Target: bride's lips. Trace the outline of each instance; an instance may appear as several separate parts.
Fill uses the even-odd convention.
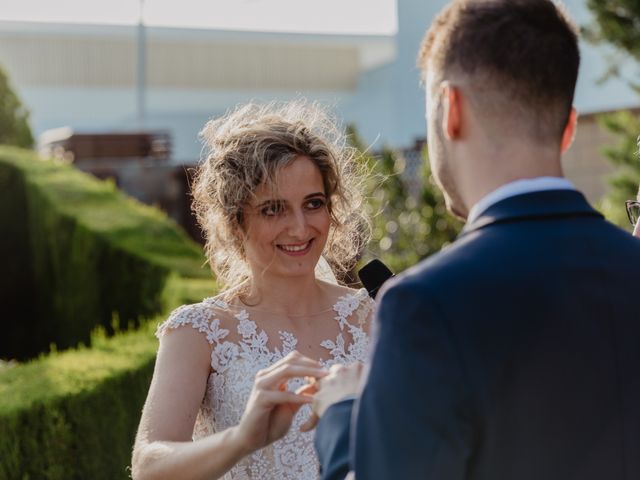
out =
[[[310,239],[309,241],[303,243],[293,244],[277,244],[276,247],[282,252],[287,255],[292,256],[302,256],[307,254],[310,250],[312,246],[314,239]]]

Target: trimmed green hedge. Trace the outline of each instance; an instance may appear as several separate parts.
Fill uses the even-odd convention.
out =
[[[184,277],[210,278],[210,272],[203,267],[204,259],[201,248],[159,210],[145,206],[121,194],[112,183],[98,180],[70,166],[52,161],[43,161],[32,152],[8,147],[0,147],[0,259],[6,267],[0,275],[0,292],[3,308],[0,342],[0,358],[31,358],[49,350],[51,343],[62,349],[89,342],[91,330],[100,325],[112,334],[114,319],[121,329],[164,311],[162,291],[172,271]]]
[[[131,449],[137,425],[152,373],[157,343],[147,327],[133,333],[119,334],[109,340],[103,336],[94,338],[92,348],[53,354],[39,360],[7,369],[0,374],[0,479],[106,479],[129,478],[125,467],[130,464]]]
[[[64,164],[41,160],[31,152],[0,146],[0,260],[5,268],[0,273],[3,311],[0,340],[0,357],[21,358],[48,351],[51,343],[58,345],[52,352],[16,366],[0,362],[0,479],[125,479],[139,417],[152,374],[157,344],[152,332],[169,310],[183,303],[191,303],[213,294],[217,286],[203,266],[203,251],[160,212],[125,197],[109,182],[100,182]],[[119,327],[141,327],[111,336],[113,319],[119,320]],[[80,349],[56,351],[80,343]]]
[[[109,338],[102,333],[93,333],[92,347],[53,353],[20,365],[0,370],[0,480],[27,479],[127,479],[135,433],[152,374],[158,342],[153,335],[154,329],[165,318],[158,317],[144,323],[139,330],[121,333]],[[172,297],[171,309],[178,304],[195,302],[213,293],[213,282],[172,277],[167,285]]]

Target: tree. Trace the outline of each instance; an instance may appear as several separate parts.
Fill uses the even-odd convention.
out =
[[[23,106],[11,87],[8,77],[4,71],[0,68],[0,144],[11,145],[27,148],[31,148],[34,144],[34,140],[28,123],[29,113]]]
[[[587,6],[594,16],[594,23],[584,28],[583,31],[587,39],[593,43],[600,43],[605,42],[610,44],[619,52],[633,57],[636,61],[640,61],[640,2],[636,0],[587,0]]]
[[[624,200],[635,198],[640,184],[640,160],[638,156],[638,136],[640,132],[640,115],[629,112],[618,112],[604,115],[599,120],[601,125],[616,136],[618,140],[616,145],[605,148],[604,153],[616,167],[616,171],[610,179],[611,191],[602,201],[601,208],[608,218],[619,225],[630,228],[623,206]],[[640,0],[588,0],[587,5],[594,16],[594,22],[583,29],[586,39],[595,44],[610,44],[618,55],[617,60],[613,57],[607,76],[621,76],[619,60],[624,57],[633,59],[636,63],[640,63]],[[631,87],[640,94],[640,84],[627,80]]]
[[[353,127],[349,127],[348,132],[352,145],[361,152],[361,159],[372,173],[367,187],[369,200],[367,207],[372,218],[372,238],[363,259],[379,258],[397,273],[417,263],[422,259],[438,251],[454,240],[461,228],[462,223],[447,213],[442,193],[434,183],[425,149],[420,152],[417,184],[418,188],[410,189],[409,181],[411,176],[404,172],[405,165],[401,155],[385,147],[379,156],[374,156],[368,153],[359,140]]]

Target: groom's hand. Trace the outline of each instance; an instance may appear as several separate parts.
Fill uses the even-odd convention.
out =
[[[313,383],[302,388],[298,393],[307,394],[313,394],[313,400],[312,407],[313,413],[310,419],[300,427],[301,431],[309,431],[315,427],[319,419],[331,405],[351,396],[356,396],[359,392],[363,369],[363,363],[355,363],[348,366],[336,364],[331,367],[328,375]]]

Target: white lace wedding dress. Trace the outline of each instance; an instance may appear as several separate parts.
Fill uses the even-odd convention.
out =
[[[268,367],[296,348],[298,341],[294,335],[280,330],[280,346],[269,347],[269,338],[264,330],[259,330],[255,322],[251,320],[247,309],[233,306],[214,298],[208,298],[199,303],[178,307],[157,330],[156,335],[160,338],[167,330],[189,325],[203,334],[212,347],[211,362],[213,373],[209,376],[206,393],[196,420],[193,433],[194,440],[226,429],[239,423],[251,390],[254,378],[258,370]],[[306,404],[296,416],[290,432],[282,439],[242,460],[224,476],[224,480],[310,480],[319,478],[317,461],[313,446],[313,432],[301,433],[298,428],[310,415],[310,407]],[[340,298],[333,307],[340,333],[334,339],[326,339],[320,343],[329,353],[322,362],[326,367],[336,363],[349,363],[368,360],[369,339],[362,327],[370,320],[374,303],[363,288]],[[229,341],[230,331],[221,327],[220,316],[235,318],[237,334],[237,341]],[[304,383],[300,378],[289,382],[289,389],[294,390]]]

